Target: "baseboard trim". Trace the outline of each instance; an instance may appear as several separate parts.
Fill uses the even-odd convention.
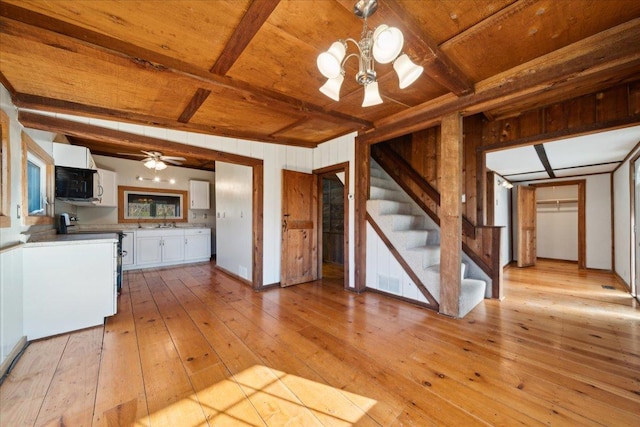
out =
[[[625,281],[616,271],[613,271],[613,273],[617,281],[622,285],[623,285],[628,292],[631,292],[631,288],[630,284]]]
[[[438,310],[433,306],[427,303],[409,298],[399,295],[388,292],[370,287],[366,287],[365,290],[369,292],[380,294],[395,299],[415,305],[425,308],[438,313]]]
[[[250,281],[222,267],[216,264],[215,269],[228,276],[241,282],[253,287],[253,283]]]
[[[0,378],[2,378],[7,374],[9,370],[17,361],[21,355],[23,350],[27,347],[27,337],[23,336],[16,344],[8,356],[2,363],[0,366]]]

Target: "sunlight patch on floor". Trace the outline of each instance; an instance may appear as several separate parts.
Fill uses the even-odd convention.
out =
[[[205,424],[189,418],[195,414],[201,416],[203,408],[207,421],[212,425],[255,426],[267,424],[272,425],[286,425],[351,426],[357,423],[377,402],[373,399],[339,389],[314,381],[261,365],[255,365],[239,373],[198,390],[196,394],[191,395],[150,414],[149,419],[151,425],[177,425],[193,427]],[[139,423],[146,426],[146,418]]]

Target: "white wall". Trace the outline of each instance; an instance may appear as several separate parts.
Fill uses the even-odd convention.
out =
[[[247,280],[251,281],[252,275],[253,246],[252,219],[252,206],[253,176],[251,167],[231,164],[216,161],[216,183],[215,187],[216,209],[216,227],[218,231],[216,235],[218,254],[216,260],[218,266]]]
[[[624,281],[629,288],[631,285],[631,247],[632,242],[631,215],[630,169],[632,166],[629,161],[625,161],[613,174],[613,182],[614,192],[613,197],[614,213],[614,245],[615,255],[614,270]],[[638,151],[628,157],[633,158]],[[635,207],[640,210],[640,205]]]
[[[545,183],[581,179],[586,180],[586,268],[612,270],[611,255],[612,242],[611,229],[612,225],[611,210],[611,194],[610,187],[611,175],[607,173],[582,177],[541,181],[535,181],[535,183]],[[512,216],[514,223],[512,244],[517,248],[517,203],[513,203]],[[522,182],[514,186],[514,200],[516,200],[517,187],[521,185],[527,185],[527,182]],[[517,253],[514,252],[514,259],[517,259]]]
[[[22,203],[22,162],[21,133],[24,129],[17,120],[17,110],[11,101],[10,96],[4,87],[0,84],[0,107],[8,116],[10,121],[9,130],[10,163],[11,171],[10,206],[9,210],[11,221],[10,227],[0,228],[0,363],[4,362],[7,357],[16,346],[24,335],[23,328],[23,305],[22,260],[20,244],[21,233],[31,230],[37,230],[50,228],[50,226],[25,226],[17,215],[18,208]],[[30,130],[24,131],[49,154],[52,154],[52,143],[53,135],[49,133]]]
[[[371,226],[368,222],[366,228],[366,287],[379,290],[428,304],[428,301],[410,278],[403,268],[389,250],[386,245]],[[439,300],[439,295],[434,295],[435,300]]]
[[[511,210],[511,189],[504,187],[498,182],[503,180],[494,173],[493,175],[494,181],[494,216],[493,223],[494,225],[503,227],[501,231],[501,250],[500,257],[502,266],[509,264],[511,260],[511,241],[510,237],[511,233],[511,227],[509,219]]]

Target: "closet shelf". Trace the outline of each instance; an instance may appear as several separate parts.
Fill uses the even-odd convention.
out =
[[[575,198],[568,198],[566,199],[551,199],[537,200],[536,204],[551,204],[570,203],[577,203],[579,199]]]

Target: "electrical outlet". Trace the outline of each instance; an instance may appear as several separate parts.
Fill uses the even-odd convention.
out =
[[[204,213],[203,216],[204,219],[207,219],[208,218],[208,214],[206,213]]]
[[[196,219],[196,214],[194,211],[192,214],[192,219]]]

